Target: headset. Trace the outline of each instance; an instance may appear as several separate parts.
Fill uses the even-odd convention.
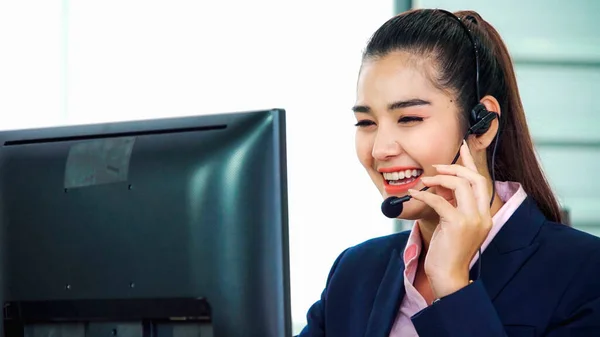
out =
[[[488,111],[486,107],[480,102],[481,98],[479,78],[480,71],[479,50],[476,39],[463,21],[457,16],[449,11],[439,10],[457,20],[465,32],[472,44],[474,52],[476,71],[475,86],[477,103],[471,110],[469,115],[470,127],[464,138],[465,140],[470,134],[479,135],[486,133],[491,126],[492,121],[497,118],[500,123],[500,117],[498,113],[493,111]],[[501,129],[499,124],[497,132],[495,136],[494,147],[492,153],[492,161],[490,170],[492,177],[492,196],[490,202],[490,207],[492,206],[495,195],[495,157]],[[477,21],[473,16],[469,15],[464,18],[472,22],[477,25]]]
[[[466,25],[461,18],[450,12],[443,10],[438,10],[456,19],[463,29],[471,42],[474,52],[476,71],[475,86],[477,103],[471,110],[469,115],[470,127],[467,133],[467,136],[471,134],[478,135],[486,133],[491,126],[491,122],[498,116],[497,112],[490,111],[479,101],[481,98],[479,79],[480,70],[479,53],[479,49],[476,40],[470,30]],[[477,25],[476,19],[470,15],[465,18]]]
[[[472,45],[474,53],[476,72],[475,85],[477,104],[469,111],[469,128],[463,138],[465,141],[469,135],[474,135],[478,136],[486,133],[490,128],[493,120],[497,117],[500,123],[500,117],[498,113],[493,111],[488,111],[484,104],[480,102],[481,98],[479,78],[480,74],[479,51],[478,45],[476,39],[462,19],[448,11],[439,9],[437,10],[455,19],[460,25],[468,37]],[[382,203],[381,208],[384,215],[390,218],[396,218],[402,213],[403,207],[403,203],[411,199],[413,196],[408,195],[401,197],[397,197],[393,196],[389,197]],[[492,206],[495,195],[495,174],[494,169],[496,152],[499,139],[500,129],[500,124],[498,130],[495,136],[494,146],[492,154],[491,172],[492,178],[492,196],[490,202],[490,207]],[[479,279],[481,271],[481,248],[479,248],[479,254],[477,275]],[[477,25],[477,20],[473,16],[469,15],[464,18]],[[455,164],[461,154],[459,149],[451,164]],[[424,187],[421,191],[429,190],[429,187]]]
[[[475,86],[477,103],[471,110],[469,116],[470,127],[464,137],[465,141],[469,135],[481,135],[486,133],[491,126],[492,121],[497,117],[500,123],[500,117],[498,113],[493,111],[488,111],[484,104],[480,102],[481,98],[479,78],[480,78],[480,73],[479,50],[476,38],[473,35],[463,20],[454,14],[446,10],[438,9],[441,12],[457,20],[471,42],[474,53],[476,71]],[[499,125],[497,132],[495,136],[494,147],[492,153],[492,161],[490,169],[492,177],[492,196],[490,202],[490,207],[492,206],[495,195],[495,159],[499,136],[501,130]],[[464,18],[477,25],[477,21],[475,17],[468,15]],[[458,152],[452,164],[454,164],[459,156]]]

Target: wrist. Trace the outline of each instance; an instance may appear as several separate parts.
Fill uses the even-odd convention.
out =
[[[468,273],[465,274],[451,275],[435,277],[436,278],[430,278],[430,282],[434,296],[436,300],[454,293],[470,284],[469,277]]]

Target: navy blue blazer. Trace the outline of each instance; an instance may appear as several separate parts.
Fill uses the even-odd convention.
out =
[[[420,337],[457,337],[544,336],[548,337],[577,336],[600,336],[600,239],[562,224],[553,223],[546,219],[529,196],[503,227],[482,255],[481,278],[464,288],[444,298],[414,315],[412,321]],[[404,232],[370,240],[346,250],[337,258],[331,270],[321,297],[308,311],[306,325],[299,337],[388,337],[405,291],[403,286],[404,264],[401,258],[410,232]],[[476,263],[471,273],[472,279],[476,274]]]

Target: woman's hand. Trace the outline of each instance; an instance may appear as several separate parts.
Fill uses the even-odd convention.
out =
[[[466,142],[463,142],[459,152],[464,166],[456,165],[436,165],[436,169],[441,174],[431,177],[423,177],[422,182],[427,186],[439,186],[453,191],[456,204],[456,208],[441,196],[428,192],[410,191],[414,199],[419,200],[433,208],[440,217],[440,222],[432,236],[424,265],[424,269],[436,298],[440,298],[455,292],[469,284],[469,271],[470,263],[492,227],[489,202],[490,196],[486,178],[479,174]]]

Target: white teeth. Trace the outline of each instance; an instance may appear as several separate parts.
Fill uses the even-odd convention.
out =
[[[416,177],[420,176],[423,172],[422,170],[414,169],[412,170],[408,170],[397,172],[395,172],[383,173],[384,178],[389,181],[394,181],[412,178],[412,177]]]

